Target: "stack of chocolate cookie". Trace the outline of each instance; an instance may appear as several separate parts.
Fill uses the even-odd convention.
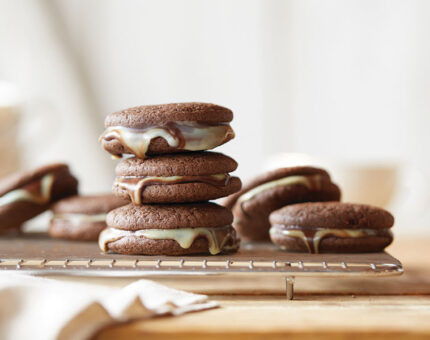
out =
[[[111,114],[106,118],[105,125],[106,129],[100,138],[103,148],[117,158],[122,158],[116,169],[116,177],[113,188],[113,193],[132,202],[110,212],[107,217],[107,228],[100,234],[99,245],[102,250],[126,254],[171,255],[203,253],[217,254],[237,250],[238,240],[232,226],[233,216],[230,209],[206,201],[227,196],[241,190],[241,180],[228,174],[237,168],[237,163],[229,157],[220,153],[207,151],[225,143],[234,138],[234,133],[229,124],[233,117],[231,110],[214,104],[198,103],[180,103],[161,105],[136,107]]]
[[[76,195],[78,191],[78,181],[71,173],[67,164],[51,164],[33,170],[16,173],[4,178],[0,180],[0,234],[12,231],[18,231],[23,223],[47,210],[53,203],[65,197]]]
[[[339,202],[341,195],[339,187],[333,182],[327,171],[314,167],[302,166],[300,167],[280,168],[261,175],[248,182],[241,190],[224,201],[225,206],[232,209],[234,216],[234,227],[242,238],[247,241],[257,242],[270,240],[281,249],[294,252],[325,253],[349,253],[380,252],[392,242],[393,236],[390,230],[394,223],[394,218],[389,212],[379,208],[361,204],[343,203]]]
[[[270,241],[269,230],[271,226],[269,220],[269,215],[274,211],[288,205],[305,202],[332,201],[339,201],[341,195],[339,187],[332,181],[330,176],[327,171],[319,168],[304,166],[297,167],[281,168],[267,172],[255,178],[244,185],[243,189],[227,198],[224,202],[225,206],[232,209],[235,217],[234,227],[245,241]]]

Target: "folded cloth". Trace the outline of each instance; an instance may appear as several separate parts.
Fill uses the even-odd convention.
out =
[[[88,339],[102,328],[113,323],[129,321],[135,319],[146,319],[161,315],[178,315],[189,312],[213,308],[219,306],[216,302],[208,301],[207,296],[194,294],[169,288],[148,280],[139,280],[121,289],[102,286],[67,283],[54,280],[19,274],[0,273],[0,339],[58,339],[62,340],[83,339]]]

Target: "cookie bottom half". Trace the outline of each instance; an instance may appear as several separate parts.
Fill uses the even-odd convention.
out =
[[[358,253],[379,252],[384,250],[393,240],[392,232],[387,229],[378,230],[368,229],[359,229],[355,230],[349,229],[328,229],[320,228],[316,229],[294,228],[290,229],[275,225],[270,230],[270,236],[273,243],[284,250],[294,252],[321,253]]]
[[[222,253],[228,253],[236,251],[239,246],[239,241],[232,226],[224,226],[226,227],[208,228],[190,228],[168,229],[145,229],[134,231],[121,230],[114,228],[107,228],[100,234],[99,241],[100,249],[106,252],[110,251],[122,254],[137,255],[179,255],[202,254],[209,254],[214,255]]]

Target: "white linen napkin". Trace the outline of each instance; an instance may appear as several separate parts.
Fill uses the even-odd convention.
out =
[[[135,319],[143,319],[166,314],[175,315],[217,307],[218,303],[208,300],[207,296],[194,294],[169,288],[148,280],[139,280],[121,289],[90,285],[61,282],[54,280],[13,273],[0,273],[0,339],[58,339],[62,340],[87,339],[104,326],[117,322],[123,322]]]

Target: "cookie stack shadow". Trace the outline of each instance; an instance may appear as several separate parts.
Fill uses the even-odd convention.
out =
[[[116,158],[122,158],[116,167],[116,176],[113,186],[113,195],[129,200],[129,204],[111,211],[107,216],[107,227],[99,236],[99,246],[105,252],[110,251],[123,254],[159,255],[216,254],[234,251],[238,249],[239,242],[232,226],[233,216],[229,209],[208,201],[231,195],[241,189],[241,180],[229,174],[237,168],[237,164],[232,158],[220,153],[208,151],[233,139],[235,134],[229,124],[234,116],[229,109],[214,104],[198,103],[180,103],[137,107],[110,114],[105,121],[105,131],[100,138],[101,146]]]

